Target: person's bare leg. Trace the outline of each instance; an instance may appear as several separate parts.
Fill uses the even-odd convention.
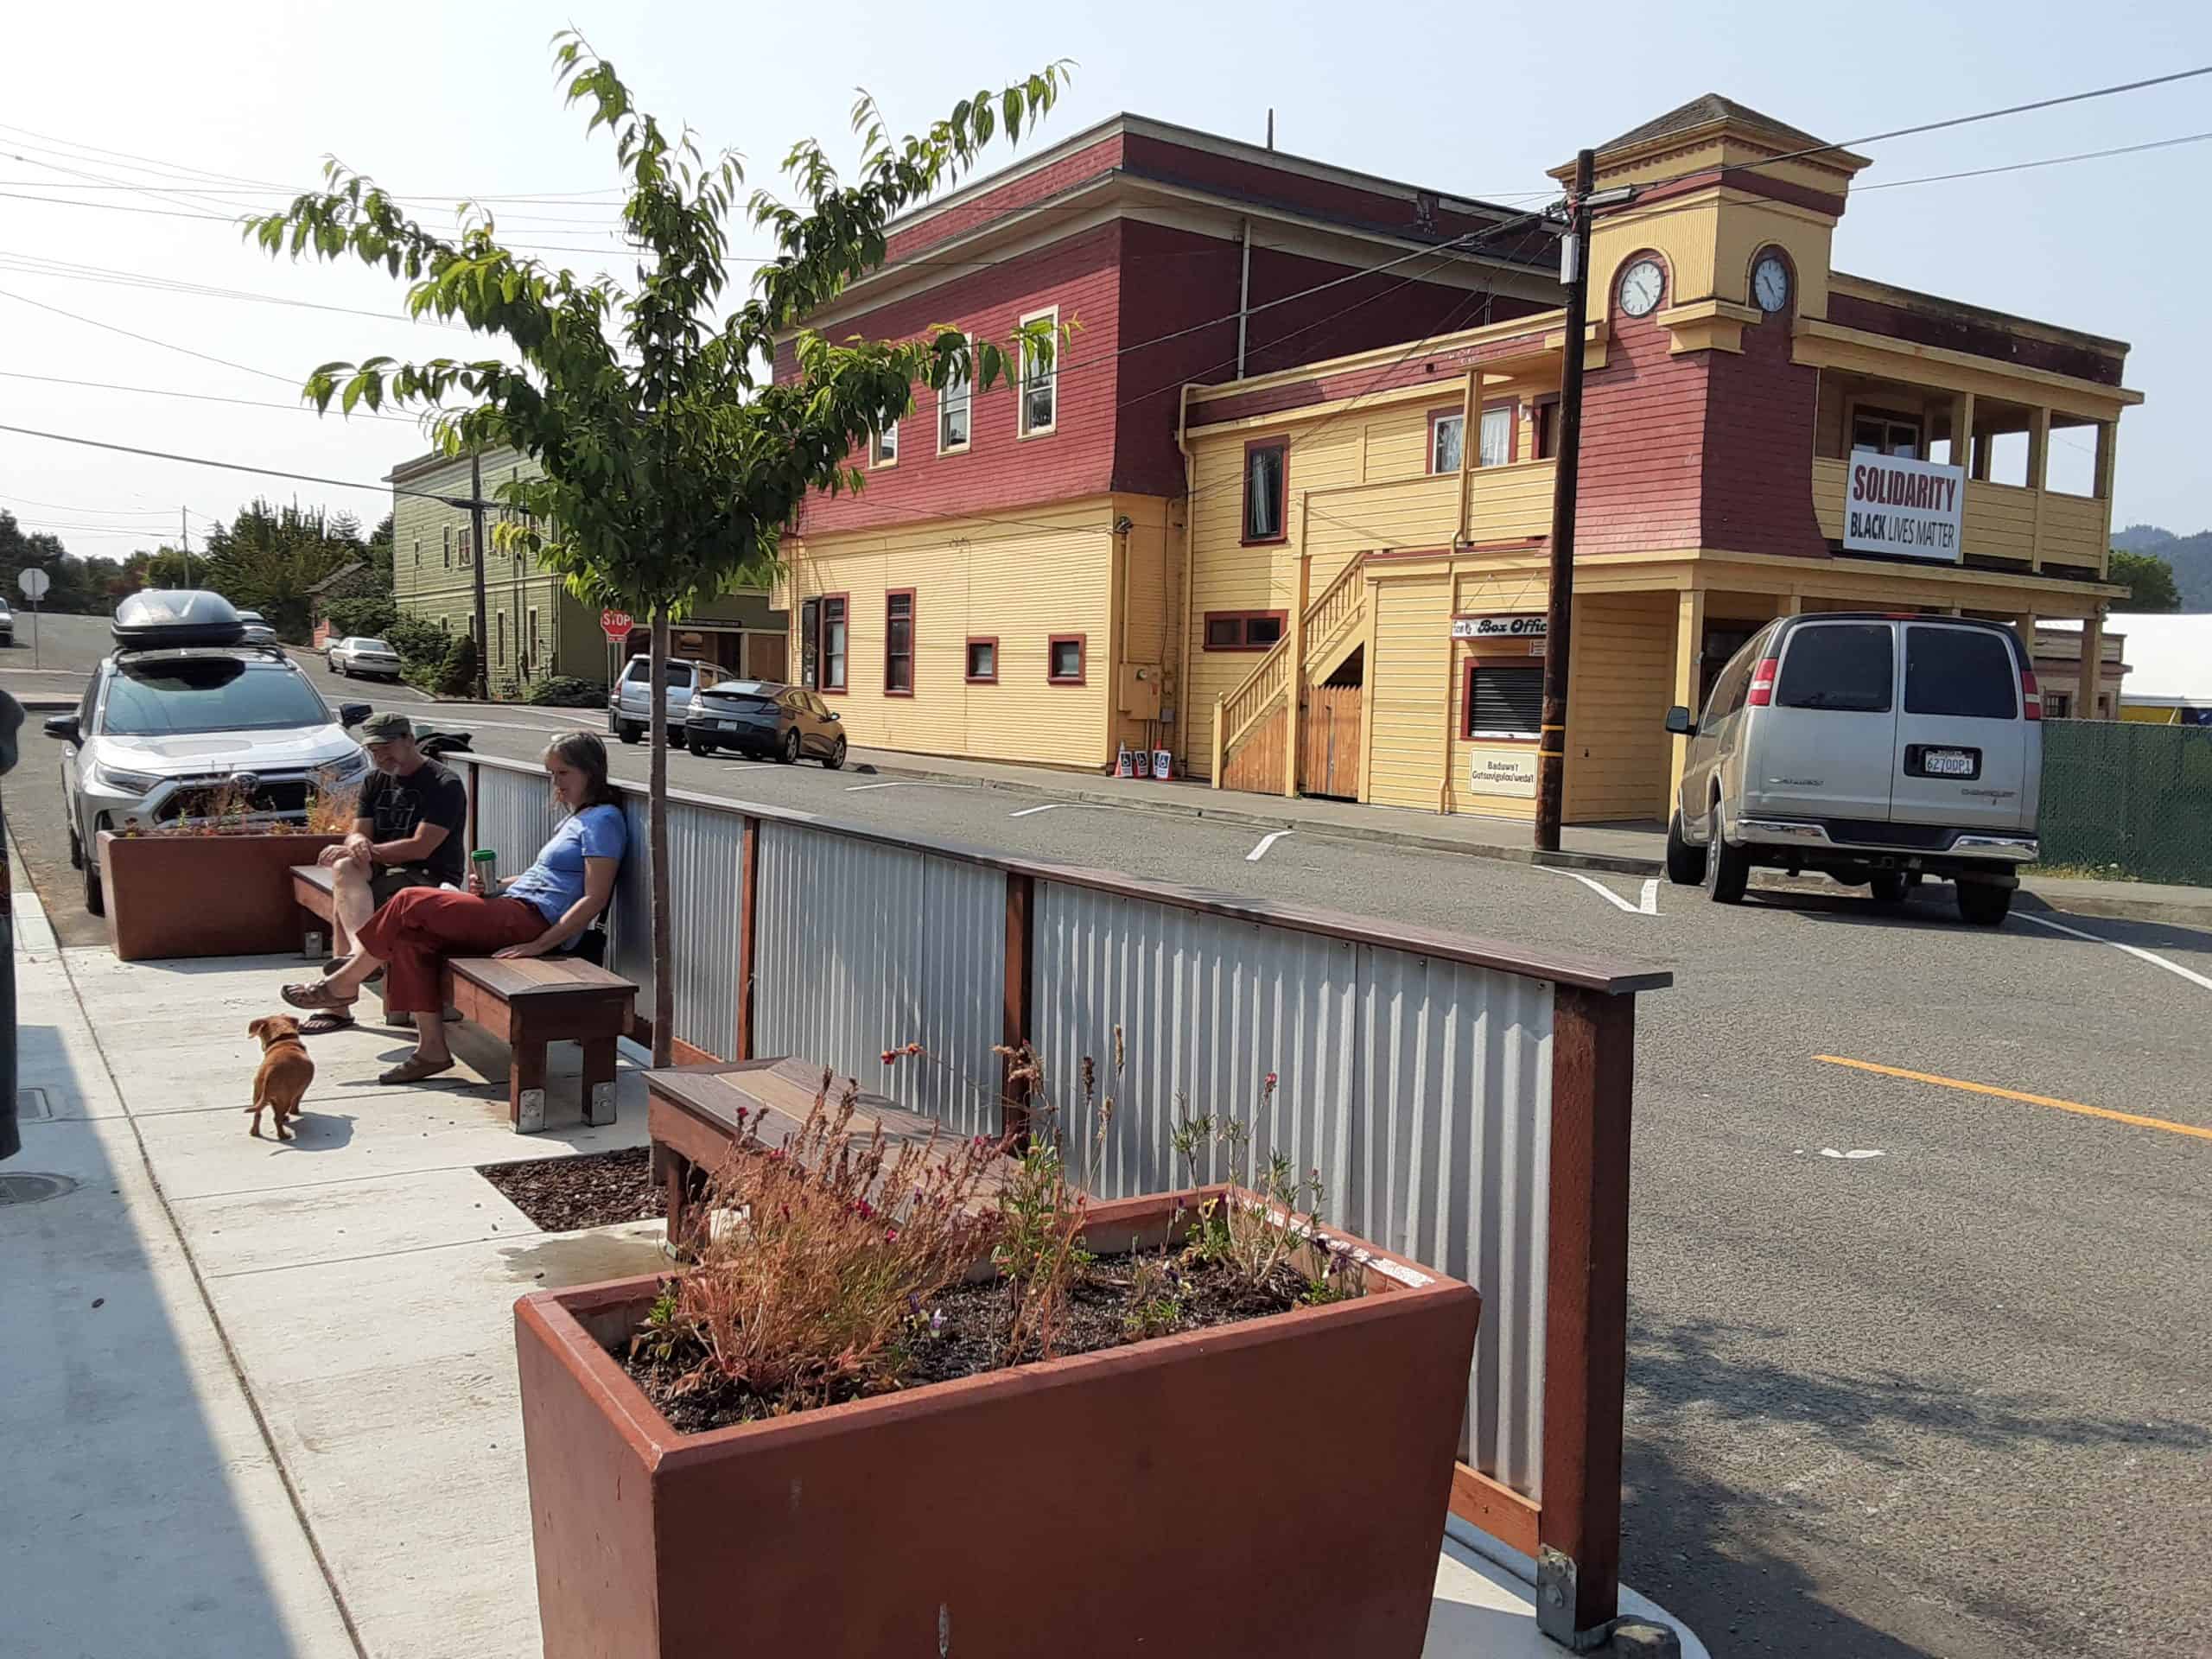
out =
[[[375,908],[368,868],[348,858],[334,866],[334,911],[347,941],[358,941],[361,928],[366,925]]]
[[[442,1065],[451,1064],[452,1056],[446,1039],[442,1011],[417,1012],[414,1016],[417,1036],[416,1057],[419,1061]]]
[[[336,997],[349,1001],[358,996],[362,985],[385,965],[383,960],[370,954],[365,948],[358,947],[336,972],[327,976],[322,982]]]

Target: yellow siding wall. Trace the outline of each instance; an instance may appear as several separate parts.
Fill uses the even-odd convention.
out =
[[[1116,499],[1100,498],[1028,512],[1022,524],[957,519],[786,545],[794,675],[801,659],[796,634],[804,599],[842,591],[849,597],[849,693],[828,697],[855,746],[1090,767],[1109,757],[1114,691],[1110,635]],[[915,588],[915,693],[911,698],[883,696],[886,590]],[[1084,685],[1047,684],[1047,640],[1058,632],[1087,634]],[[966,639],[972,634],[998,638],[998,684],[968,685],[964,677]],[[1132,545],[1159,543],[1157,510],[1149,535],[1131,534]],[[1161,562],[1147,553],[1147,571]]]
[[[1114,516],[1130,519],[1118,607],[1119,660],[1127,669],[1141,671],[1159,688],[1162,710],[1175,708],[1179,663],[1174,646],[1181,632],[1181,505],[1154,497],[1116,496],[1110,505]],[[1172,747],[1172,728],[1133,711],[1146,705],[1121,697],[1117,683],[1109,748]]]
[[[1452,686],[1452,728],[1454,736],[1451,810],[1533,820],[1535,796],[1478,791],[1472,786],[1474,765],[1479,754],[1494,753],[1533,760],[1538,748],[1535,741],[1471,740],[1459,735],[1465,729],[1465,663],[1471,656],[1509,658],[1526,652],[1535,664],[1543,660],[1530,643],[1511,640],[1454,641]],[[1457,579],[1456,615],[1498,615],[1541,613],[1548,605],[1548,581],[1544,570],[1463,571]]]
[[[1670,779],[1671,742],[1660,722],[1672,696],[1678,597],[1670,592],[1580,596],[1575,602],[1563,816],[1570,823],[1663,817]]]
[[[1449,583],[1441,574],[1430,577],[1370,582],[1369,592],[1374,612],[1372,661],[1369,664],[1365,766],[1368,772],[1368,799],[1377,804],[1438,811],[1446,760],[1444,700],[1457,655],[1449,637]]]

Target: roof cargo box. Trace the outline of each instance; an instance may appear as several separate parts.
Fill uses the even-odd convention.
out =
[[[149,589],[130,595],[118,603],[111,626],[117,646],[126,649],[234,645],[245,642],[246,628],[232,605],[220,594],[207,590]]]

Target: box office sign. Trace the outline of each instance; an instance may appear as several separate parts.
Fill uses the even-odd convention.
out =
[[[1964,468],[1859,452],[1850,458],[1843,546],[1847,550],[1957,563],[1963,558],[1961,535]]]
[[[1532,798],[1536,793],[1538,760],[1535,750],[1514,751],[1477,749],[1471,752],[1469,786],[1471,792]]]
[[[1491,640],[1542,640],[1548,635],[1548,616],[1542,613],[1453,617],[1452,623],[1452,637],[1456,639]]]

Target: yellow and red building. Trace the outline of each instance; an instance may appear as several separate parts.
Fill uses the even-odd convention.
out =
[[[847,726],[861,744],[1089,766],[1154,738],[1217,784],[1448,811],[1531,814],[1560,377],[1570,348],[1586,371],[1565,792],[1570,822],[1663,817],[1680,757],[1659,723],[1669,703],[1693,704],[1735,647],[1774,615],[1821,608],[1957,612],[2019,623],[2070,617],[2086,623],[2084,706],[2094,706],[2116,423],[2126,406],[2124,344],[1837,272],[1830,241],[1865,160],[1715,96],[1624,133],[1598,153],[1597,188],[1637,188],[1595,223],[1586,338],[1567,340],[1552,231],[1522,216],[1125,117],[905,221],[890,264],[819,327],[898,335],[943,320],[1001,336],[1039,311],[1080,321],[1052,387],[975,396],[964,448],[931,397],[875,455],[861,494],[811,502],[789,553],[797,658],[807,672],[842,674]],[[2050,444],[2069,428],[2094,463],[2084,489],[2052,488]],[[1246,276],[1262,255],[1297,264]]]

